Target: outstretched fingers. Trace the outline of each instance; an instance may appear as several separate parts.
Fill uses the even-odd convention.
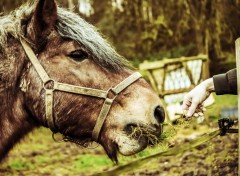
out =
[[[199,116],[203,116],[204,109],[203,105],[201,101],[198,101],[198,99],[196,99],[192,96],[187,95],[184,97],[183,106],[182,104],[183,114],[187,115],[186,116],[186,117],[190,117],[193,116],[197,117]]]
[[[186,116],[189,117],[193,116],[193,115],[195,112],[199,104],[197,101],[192,101],[190,106],[187,112]]]

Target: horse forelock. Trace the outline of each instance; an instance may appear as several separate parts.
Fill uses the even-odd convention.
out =
[[[129,63],[120,55],[116,51],[110,44],[109,42],[105,40],[103,36],[99,33],[95,27],[87,22],[78,15],[72,12],[66,10],[62,8],[58,7],[58,20],[56,25],[56,29],[60,36],[64,38],[68,38],[74,40],[87,50],[88,54],[92,57],[95,62],[106,69],[110,69],[114,71],[119,71],[125,67],[129,67]],[[9,35],[13,36],[14,38],[19,39],[25,36],[26,26],[26,22],[30,19],[32,15],[36,5],[31,3],[26,3],[19,8],[7,15],[0,16],[0,47],[4,49],[6,46]]]

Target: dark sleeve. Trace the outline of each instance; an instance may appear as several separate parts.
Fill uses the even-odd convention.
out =
[[[221,74],[213,76],[213,79],[215,91],[217,95],[228,94],[233,94],[237,95],[237,73],[236,69],[233,69],[224,74]]]

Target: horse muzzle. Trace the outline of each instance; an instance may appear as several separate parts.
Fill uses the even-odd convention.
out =
[[[157,141],[163,131],[163,123],[165,119],[165,113],[163,108],[159,106],[157,106],[154,111],[154,120],[147,124],[139,122],[132,122],[125,125],[124,130],[127,135],[131,138],[138,140],[141,138],[147,138],[150,143],[151,143],[154,141],[152,140]]]

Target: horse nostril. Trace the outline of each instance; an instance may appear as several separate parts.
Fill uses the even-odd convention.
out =
[[[158,122],[159,123],[163,123],[165,119],[165,113],[163,108],[159,106],[158,105],[155,109],[154,114],[154,116]]]

